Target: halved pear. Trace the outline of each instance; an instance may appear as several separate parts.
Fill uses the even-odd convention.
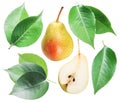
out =
[[[88,63],[86,57],[82,54],[79,53],[79,54],[74,57],[71,61],[62,66],[62,67],[59,72],[58,76],[58,80],[60,85],[63,90],[69,93],[73,93],[74,94],[79,93],[85,89],[88,83],[88,78],[89,80],[88,76],[89,78],[88,71]]]

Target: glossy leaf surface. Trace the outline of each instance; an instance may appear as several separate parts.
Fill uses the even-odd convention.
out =
[[[48,75],[48,71],[46,63],[43,58],[42,58],[39,56],[35,54],[29,53],[25,53],[23,54],[19,54],[19,63],[30,62],[37,64],[40,66],[41,66],[41,69],[42,67],[45,72],[47,76]]]
[[[28,17],[28,14],[26,10],[24,5],[21,6],[12,11],[8,16],[5,21],[4,28],[4,32],[5,30],[6,37],[9,43],[11,44],[11,39],[12,33],[15,27],[19,22]]]
[[[94,47],[94,43],[95,31],[95,18],[93,12],[91,10],[84,6],[76,5],[78,6],[74,6],[70,9],[69,16],[69,24],[71,29],[76,36],[83,41],[87,43],[93,47]]]
[[[30,72],[23,75],[23,76],[19,78],[15,84],[15,86],[13,88],[12,92],[9,94],[14,95],[21,98],[25,99],[29,99],[31,100],[39,98],[43,96],[47,91],[49,87],[49,83],[47,81],[43,81],[45,80],[43,76],[39,75],[41,74],[37,72]]]
[[[113,50],[105,46],[104,47],[95,57],[92,65],[92,78],[94,90],[94,94],[95,93],[107,84],[111,79],[112,78],[116,68],[116,65],[117,61],[116,56]]]
[[[43,27],[43,25],[41,19],[42,13],[38,16],[29,17],[25,19],[19,23],[17,25],[13,31],[11,38],[12,43],[11,46],[16,45],[14,46],[23,47],[28,46],[32,44],[37,41],[39,37],[41,34]]]
[[[26,73],[31,72],[38,72],[44,79],[45,81],[46,77],[46,74],[43,69],[43,68],[36,64],[29,62],[24,62],[26,63],[19,64],[12,67],[6,70],[9,74],[11,79],[15,82],[23,75]]]
[[[107,32],[111,32],[111,33],[115,34],[112,28],[111,24],[109,20],[103,12],[96,8],[91,6],[88,6],[88,8],[90,8],[94,14],[96,19],[96,34],[102,34]]]

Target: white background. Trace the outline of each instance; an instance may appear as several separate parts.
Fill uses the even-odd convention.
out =
[[[94,102],[120,102],[120,49],[120,14],[119,12],[120,8],[119,1],[117,0],[1,0],[0,3],[0,101],[7,102],[59,102],[66,102],[64,101],[71,102],[89,102],[87,101]],[[93,6],[98,8],[99,9],[108,17],[117,36],[115,36],[111,33],[107,33],[103,35],[97,35],[95,38],[95,49],[94,49],[90,46],[80,41],[80,51],[87,57],[89,65],[89,83],[86,89],[82,92],[78,94],[69,94],[64,92],[60,87],[58,83],[58,72],[61,66],[66,63],[70,61],[77,53],[77,39],[71,31],[69,26],[68,23],[68,15],[70,8],[76,4],[80,4]],[[57,84],[51,83],[48,91],[43,97],[35,100],[25,100],[8,94],[11,92],[11,91],[14,84],[10,79],[7,72],[3,70],[6,69],[16,64],[18,64],[18,53],[33,53],[38,55],[44,58],[47,64],[49,72],[48,79],[52,80],[53,81]],[[14,46],[9,50],[8,51],[9,44],[6,39],[4,31],[4,22],[9,13],[16,8],[22,5],[25,2],[25,6],[30,16],[34,16],[37,15],[43,10],[42,20],[44,25],[44,27],[41,35],[38,41],[32,45],[28,47],[20,48]],[[74,40],[74,50],[72,54],[67,58],[61,61],[54,62],[46,58],[41,50],[41,41],[45,33],[46,28],[47,26],[50,22],[55,20],[59,11],[62,5],[64,8],[62,13],[60,17],[60,21],[64,22],[66,28],[70,33]],[[96,94],[94,96],[94,92],[92,84],[91,73],[91,67],[93,59],[97,53],[101,50],[103,46],[102,41],[104,41],[105,45],[113,49],[116,54],[117,58],[117,64],[116,71],[113,77],[109,83]]]

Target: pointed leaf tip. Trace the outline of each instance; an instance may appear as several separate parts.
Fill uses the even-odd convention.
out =
[[[96,20],[96,34],[104,34],[102,33],[110,32],[116,35],[111,25],[111,23],[107,17],[103,12],[96,8],[91,6],[85,6],[87,7],[94,13]]]
[[[38,17],[41,17],[43,13],[43,9],[40,14],[39,13]]]
[[[25,7],[25,2],[21,5],[24,7]]]

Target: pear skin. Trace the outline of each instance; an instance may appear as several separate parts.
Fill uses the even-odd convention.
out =
[[[70,35],[67,31],[63,23],[57,22],[54,22],[50,23],[46,31],[46,33],[43,39],[42,44],[42,48],[44,53],[49,59],[57,61],[55,60],[61,60],[67,57],[72,53],[73,49],[73,43],[72,39]]]
[[[46,30],[45,36],[43,37],[42,44],[42,48],[43,52],[46,56],[47,57],[52,60],[55,61],[61,60],[67,57],[72,53],[73,49],[73,41],[70,35],[66,29],[64,24],[63,23],[58,21],[61,11],[60,9],[60,13],[59,13],[56,21],[50,23],[48,26]],[[63,9],[62,7],[61,9]]]

